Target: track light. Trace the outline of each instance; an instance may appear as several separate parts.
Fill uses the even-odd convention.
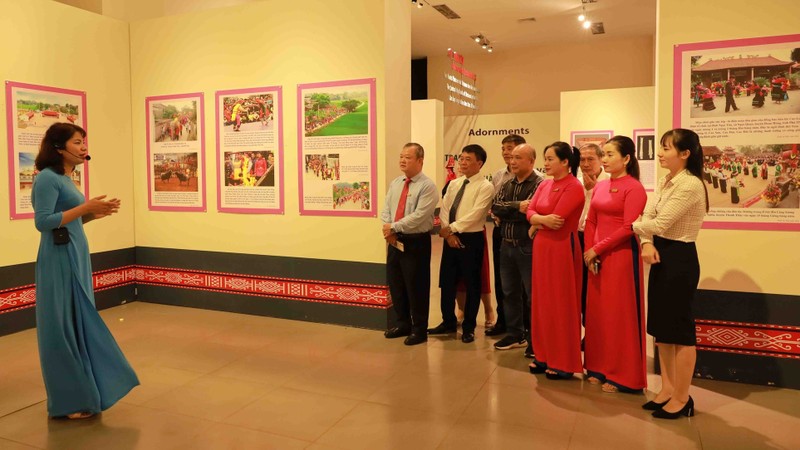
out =
[[[417,6],[417,8],[422,8],[424,5],[423,0],[411,0],[411,3]]]
[[[482,39],[482,35],[479,35],[474,37],[474,41],[477,43],[480,43]]]
[[[491,47],[490,47],[487,49],[489,53],[492,53],[493,52],[493,48]]]

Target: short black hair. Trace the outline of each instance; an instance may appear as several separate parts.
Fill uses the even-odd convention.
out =
[[[515,134],[511,134],[507,136],[501,141],[501,144],[512,143],[516,146],[522,144],[526,143],[526,141],[522,136]]]
[[[470,153],[475,155],[478,161],[485,163],[487,158],[487,154],[485,150],[480,145],[476,144],[471,144],[466,146],[462,149],[462,153],[467,152],[465,153]]]

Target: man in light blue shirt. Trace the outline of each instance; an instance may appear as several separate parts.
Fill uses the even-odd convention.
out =
[[[387,277],[394,310],[397,315],[396,325],[385,332],[385,338],[394,338],[406,336],[405,345],[414,345],[426,342],[430,299],[430,285],[431,231],[433,227],[434,211],[438,201],[438,191],[434,182],[422,172],[424,153],[422,146],[416,143],[408,143],[403,148],[400,154],[399,166],[404,175],[397,178],[390,185],[381,214],[383,236],[388,244],[387,257]]]

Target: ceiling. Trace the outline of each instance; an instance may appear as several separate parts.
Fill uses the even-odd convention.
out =
[[[577,19],[583,5],[581,0],[421,0],[425,5],[421,8],[415,7],[410,0],[406,0],[412,10],[412,58],[419,58],[445,55],[449,47],[463,54],[485,52],[469,36],[481,33],[490,40],[495,53],[512,51],[516,49],[570,42],[589,42],[594,39],[617,39],[634,36],[655,35],[656,21],[656,0],[600,0],[585,5],[587,17],[594,22],[603,22],[606,34],[596,35],[581,27]],[[459,15],[460,19],[447,19],[432,6],[444,3]],[[533,17],[536,21],[519,21]]]

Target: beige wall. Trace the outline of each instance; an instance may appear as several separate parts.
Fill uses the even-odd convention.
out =
[[[518,133],[530,144],[534,146],[537,156],[535,167],[542,167],[543,162],[542,153],[546,145],[561,139],[559,132],[559,111],[549,111],[547,112],[536,112],[505,114],[484,114],[449,116],[445,117],[445,127],[444,136],[445,154],[454,153],[459,153],[463,147],[469,144],[479,144],[487,151],[487,161],[481,173],[487,176],[504,167],[505,163],[502,158],[501,141],[508,133],[502,132],[511,130],[524,129],[528,133]],[[471,129],[475,134],[479,131],[501,132],[500,134],[492,134],[485,136],[476,134],[470,135]],[[440,159],[437,163],[443,166],[445,162]],[[438,180],[440,186],[443,186],[443,180]]]
[[[480,90],[479,113],[484,114],[554,111],[559,109],[560,92],[565,91],[616,88],[642,86],[652,86],[654,82],[654,44],[651,35],[619,40],[591,37],[584,43],[576,43],[533,47],[519,51],[496,51],[492,54],[484,53],[465,55],[465,67],[479,76],[477,85]],[[445,101],[445,115],[467,115],[473,113],[466,108],[449,102],[443,75],[449,68],[449,61],[444,48],[441,56],[428,58],[428,97]]]
[[[444,153],[444,146],[443,141],[444,131],[443,103],[438,100],[416,100],[411,102],[412,113],[411,118],[411,141],[418,143],[425,149],[425,157],[422,171],[439,186],[443,185],[444,178],[443,174],[444,170],[440,162]],[[387,157],[387,166],[397,165],[397,157],[399,150],[395,153],[389,150]]]
[[[657,90],[657,137],[672,127],[673,46],[679,44],[798,33],[800,2],[788,2],[780,0],[765,0],[758,2],[759,11],[772,11],[768,20],[759,20],[752,15],[753,2],[746,0],[727,0],[723,9],[715,2],[701,2],[690,0],[661,0],[658,5],[657,60],[656,86]],[[793,277],[796,267],[800,266],[800,232],[774,232],[703,230],[697,240],[702,270],[701,288],[712,289],[794,295],[798,294],[797,284]]]
[[[298,211],[297,182],[297,124],[296,85],[302,83],[373,77],[377,78],[378,146],[378,208],[382,207],[385,182],[397,169],[387,170],[384,156],[387,148],[395,150],[410,138],[410,88],[407,75],[410,71],[410,31],[408,9],[384,1],[366,0],[331,1],[303,0],[291,2],[268,0],[234,7],[140,21],[131,23],[132,104],[136,211],[136,246],[144,246],[369,262],[384,262],[385,251],[378,218],[300,217]],[[206,126],[214,122],[214,90],[281,84],[284,88],[284,132],[285,215],[257,215],[223,214],[216,212],[215,155],[215,129],[206,127],[206,152],[208,213],[177,213],[149,211],[147,207],[145,124],[144,100],[147,96],[201,91],[205,93]],[[246,30],[247,41],[242,40],[240,30]]]
[[[4,26],[0,28],[0,74],[6,80],[80,90],[87,92],[87,114],[90,152],[93,156],[90,171],[90,196],[106,194],[122,199],[120,214],[86,225],[86,229],[92,253],[131,247],[135,244],[133,238],[134,215],[131,130],[128,24],[51,1],[43,0],[0,0]],[[30,262],[36,259],[39,237],[32,219],[10,221],[7,157],[5,152],[0,160],[0,267]],[[0,126],[0,141],[6,149],[7,128]],[[4,100],[0,105],[0,117],[6,119],[6,104]]]
[[[654,86],[644,87],[585,91],[562,92],[561,97],[560,124],[560,133],[565,142],[569,142],[572,131],[591,130],[613,130],[614,134],[624,135],[633,138],[633,129],[653,128],[655,121]]]

